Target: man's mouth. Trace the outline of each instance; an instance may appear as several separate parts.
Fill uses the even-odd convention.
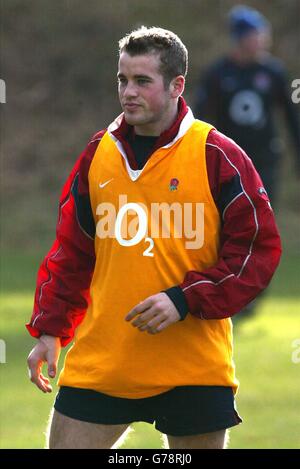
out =
[[[140,106],[139,104],[135,103],[124,103],[123,106],[124,109],[131,111],[133,111],[139,108]]]

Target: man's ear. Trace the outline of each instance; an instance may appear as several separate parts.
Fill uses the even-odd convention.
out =
[[[171,97],[173,98],[177,98],[182,95],[183,92],[185,87],[185,80],[184,76],[180,75],[176,77],[170,82],[170,89]]]

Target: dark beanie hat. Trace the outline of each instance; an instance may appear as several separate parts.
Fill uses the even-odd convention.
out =
[[[240,5],[231,9],[229,13],[229,24],[230,34],[233,39],[237,40],[251,32],[256,31],[263,31],[269,28],[269,23],[263,15],[256,10],[246,6]]]

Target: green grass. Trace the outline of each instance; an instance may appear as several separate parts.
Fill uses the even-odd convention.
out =
[[[231,430],[230,448],[300,448],[300,414],[299,409],[300,365],[292,362],[292,342],[300,336],[300,294],[296,274],[300,261],[299,256],[291,256],[283,259],[272,286],[259,305],[259,311],[255,317],[237,326],[235,336],[235,359],[238,377],[241,383],[237,399],[239,412],[245,423]],[[44,433],[49,412],[55,396],[55,391],[49,395],[44,395],[31,384],[27,376],[26,358],[35,341],[29,336],[24,327],[31,314],[35,276],[40,255],[8,254],[1,260],[1,327],[0,338],[6,342],[6,364],[0,364],[1,405],[0,426],[0,448],[42,448],[44,444]],[[136,423],[122,448],[160,448],[162,444],[160,435],[150,424]]]

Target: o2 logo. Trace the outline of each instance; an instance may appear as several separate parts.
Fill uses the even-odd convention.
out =
[[[146,237],[147,229],[147,217],[146,213],[143,208],[139,205],[135,203],[128,203],[122,206],[117,215],[115,223],[115,237],[121,246],[127,246],[125,247],[136,245],[144,239],[145,241],[150,243],[148,248],[143,252],[143,256],[152,257],[155,255],[151,251],[154,246],[154,242],[152,238]],[[134,237],[128,240],[123,238],[121,233],[121,229],[122,221],[125,215],[129,210],[136,212],[139,222],[138,226],[138,230]]]

